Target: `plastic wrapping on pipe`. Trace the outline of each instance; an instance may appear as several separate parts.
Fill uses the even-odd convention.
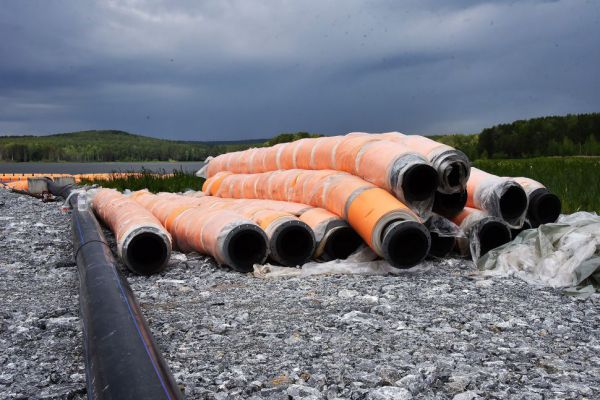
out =
[[[227,171],[239,174],[259,173],[268,171],[298,169],[317,170],[333,170],[350,173],[389,191],[405,204],[421,215],[426,217],[430,212],[433,205],[433,196],[437,183],[436,174],[426,158],[400,143],[387,141],[365,133],[352,133],[344,136],[301,139],[295,142],[278,144],[272,147],[252,149],[220,155],[209,162],[205,170],[207,177],[211,177],[220,172]]]
[[[197,206],[197,199],[168,194],[156,195],[143,191],[132,193],[131,198],[145,207],[152,212],[172,235],[175,245],[183,252],[195,251],[213,256],[219,264],[227,265],[241,272],[251,271],[254,263],[264,263],[267,256],[267,237],[263,230],[254,222],[234,211],[223,209],[204,209]]]
[[[312,171],[308,170],[282,170],[257,174],[234,174],[227,172],[221,172],[214,175],[204,183],[203,191],[212,195],[227,198],[251,198],[298,202],[323,208],[347,220],[354,229],[377,254],[387,259],[394,265],[399,265],[398,261],[390,260],[389,244],[384,245],[385,240],[396,236],[388,233],[387,229],[399,230],[397,223],[405,223],[404,227],[411,226],[414,241],[424,240],[414,244],[426,246],[424,257],[429,249],[429,234],[423,226],[419,217],[407,207],[386,191],[355,176],[342,172],[327,170]],[[392,246],[392,251],[400,251],[396,246]],[[409,260],[416,264],[420,260]]]
[[[465,207],[463,211],[451,221],[459,226],[464,233],[464,236],[458,237],[456,241],[460,253],[464,256],[470,255],[474,262],[489,251],[506,243],[511,240],[511,232],[509,226],[501,219],[490,215],[484,211],[468,207]]]
[[[512,228],[520,228],[523,224],[527,214],[528,200],[527,195],[522,187],[516,181],[511,178],[498,177],[473,167],[467,185],[467,206],[486,211],[491,215],[502,219]]]
[[[559,217],[561,210],[561,202],[557,195],[552,193],[541,183],[529,178],[523,177],[512,178],[525,190],[529,201],[527,213],[527,217],[532,227],[537,227],[542,224],[551,223],[555,222]]]
[[[152,274],[165,268],[170,256],[172,245],[171,237],[155,216],[145,208],[130,198],[113,189],[95,189],[88,191],[95,213],[111,230],[114,234],[116,239],[118,255],[130,270],[139,274]]]
[[[423,136],[415,135],[406,135],[399,132],[389,132],[375,135],[383,139],[400,143],[428,159],[439,175],[439,185],[438,189],[441,193],[450,194],[464,191],[468,179],[470,174],[470,162],[467,156],[461,151]]]
[[[430,257],[438,258],[442,258],[448,255],[454,249],[456,240],[459,238],[464,239],[466,237],[458,225],[444,217],[434,213],[425,223],[431,235],[431,246],[429,254]]]

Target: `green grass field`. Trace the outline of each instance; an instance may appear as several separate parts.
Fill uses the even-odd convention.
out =
[[[483,160],[476,160],[473,165],[483,170],[502,176],[525,176],[539,181],[561,198],[563,213],[571,213],[577,211],[594,211],[600,214],[600,157],[542,157],[529,159]]]
[[[476,167],[501,176],[524,176],[540,181],[561,198],[564,212],[569,213],[582,210],[600,212],[600,157],[546,157],[542,158],[495,160],[478,160],[473,163]],[[141,176],[124,178],[116,176],[108,181],[91,181],[83,182],[89,184],[96,183],[106,187],[111,187],[121,190],[127,189],[138,190],[146,188],[153,192],[179,192],[187,189],[200,190],[204,180],[191,174],[176,170],[172,176],[164,177],[157,176],[150,171],[145,171]]]
[[[82,180],[81,184],[87,185],[96,184],[109,188],[114,188],[122,191],[126,189],[134,191],[136,190],[147,189],[154,193],[163,192],[180,192],[188,189],[197,190],[201,190],[204,179],[196,177],[193,173],[190,173],[179,170],[173,170],[170,176],[168,171],[156,171],[144,170],[139,175],[123,177],[121,174],[115,174],[107,180]]]

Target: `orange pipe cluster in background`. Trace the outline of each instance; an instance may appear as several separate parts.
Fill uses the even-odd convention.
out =
[[[392,193],[401,201],[423,215],[427,215],[431,210],[433,203],[433,196],[437,187],[437,174],[426,158],[401,143],[382,139],[377,136],[363,133],[354,133],[344,136],[339,136],[301,139],[294,142],[278,144],[272,147],[252,149],[221,155],[210,161],[206,169],[207,176],[211,177],[220,172],[227,171],[234,173],[249,174],[280,170],[298,169],[313,170],[332,170],[349,173]],[[418,180],[417,184],[410,184],[409,179],[414,182]]]

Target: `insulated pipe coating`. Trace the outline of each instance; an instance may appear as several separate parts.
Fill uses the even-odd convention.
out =
[[[343,172],[327,170],[312,171],[308,170],[281,170],[257,174],[233,174],[226,172],[217,173],[204,183],[203,191],[214,196],[229,198],[255,198],[297,202],[323,208],[347,220],[355,230],[375,252],[396,267],[403,268],[415,265],[427,255],[430,244],[429,233],[416,214],[386,191],[355,176]]]
[[[328,261],[338,259],[345,259],[359,248],[362,243],[362,239],[350,226],[347,222],[336,215],[322,208],[315,207],[303,212],[299,219],[311,227],[315,235],[318,245],[315,252],[314,257],[321,261]]]
[[[207,210],[221,209],[234,211],[258,224],[266,233],[269,240],[269,252],[272,259],[281,265],[292,267],[305,264],[312,256],[316,246],[314,233],[311,228],[297,217],[287,212],[266,209],[260,205],[261,200],[254,200],[240,201],[209,196],[184,196],[168,193],[161,193],[157,196],[167,199],[171,198],[178,201],[183,199],[198,207]]]
[[[512,228],[518,228],[522,226],[526,216],[528,205],[528,198],[525,191],[514,179],[510,178],[499,177],[488,173],[473,167],[467,185],[467,206],[469,207],[487,211],[491,215],[502,219]]]
[[[465,207],[463,211],[456,217],[452,220],[465,232],[466,237],[457,239],[458,246],[462,254],[466,255],[470,253],[474,262],[489,251],[506,243],[511,240],[511,233],[510,228],[505,221],[493,216],[490,216],[487,212],[469,207]]]
[[[140,274],[152,274],[160,271],[165,268],[170,257],[172,244],[171,237],[156,217],[145,208],[130,198],[113,189],[98,189],[89,191],[93,209],[98,217],[109,227],[114,234],[117,242],[117,248],[119,256],[131,271]]]
[[[470,163],[468,157],[462,152],[447,145],[435,141],[426,137],[417,135],[406,135],[399,132],[389,132],[373,135],[383,139],[400,143],[415,152],[427,158],[439,176],[439,184],[438,191],[448,194],[464,191],[468,179],[470,174]]]
[[[305,204],[283,201],[259,199],[228,199],[211,197],[223,201],[228,201],[238,202],[242,204],[251,204],[261,208],[277,211],[282,211],[297,216],[312,229],[317,243],[314,258],[321,261],[328,261],[336,259],[344,259],[358,249],[363,242],[361,238],[350,226],[347,222],[338,216],[322,208],[310,206]],[[208,196],[203,192],[197,192],[189,191],[183,195],[195,197],[203,197]]]
[[[81,318],[83,322],[84,356],[86,368],[87,394],[88,399],[182,399],[183,397],[168,367],[156,345],[138,304],[127,282],[120,274],[110,248],[94,215],[88,207],[79,207],[78,195],[74,194],[70,199],[72,220],[74,253],[79,273],[79,297]],[[67,198],[74,186],[61,187],[50,181],[48,185],[52,194]]]
[[[366,133],[353,133],[343,136],[300,139],[294,142],[278,144],[272,147],[252,149],[220,155],[209,162],[206,168],[207,177],[211,177],[220,172],[227,171],[235,173],[259,173],[268,171],[297,169],[318,170],[334,170],[350,173],[391,192],[401,201],[420,214],[427,216],[431,210],[433,203],[433,196],[438,183],[437,173],[426,158],[400,143],[388,141]]]
[[[194,199],[171,195],[159,196],[143,191],[132,193],[131,198],[148,209],[159,220],[172,236],[176,246],[183,252],[195,251],[213,256],[219,264],[226,265],[240,272],[250,272],[255,264],[262,264],[266,260],[268,239],[264,231],[254,222],[234,211],[223,209],[212,209],[208,210],[199,208]]]
[[[559,198],[551,192],[541,183],[529,178],[521,177],[514,178],[514,180],[521,185],[527,194],[529,200],[529,204],[527,212],[527,217],[530,222],[532,227],[537,227],[542,224],[551,223],[555,222],[559,217],[561,210],[561,202]]]

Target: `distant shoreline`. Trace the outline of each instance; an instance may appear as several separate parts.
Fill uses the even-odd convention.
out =
[[[74,174],[97,173],[128,172],[146,170],[171,172],[174,170],[182,170],[186,172],[194,172],[200,169],[205,163],[202,161],[178,161],[170,162],[162,161],[132,162],[125,161],[121,162],[13,162],[0,162],[0,174],[13,173],[57,173]]]

